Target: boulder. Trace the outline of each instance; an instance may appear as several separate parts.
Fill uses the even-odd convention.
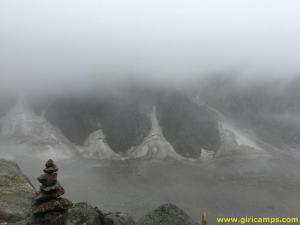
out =
[[[122,213],[118,212],[114,213],[105,213],[104,216],[104,221],[105,225],[136,225],[136,224],[132,217]]]
[[[172,204],[164,204],[153,211],[149,213],[140,219],[137,223],[139,225],[196,225],[196,224],[189,215],[188,215],[182,210],[176,206]]]
[[[26,176],[23,175],[20,169],[17,164],[8,160],[0,159],[0,223],[5,222],[15,222],[23,219],[29,215],[30,213],[33,197],[35,191],[32,185]]]
[[[70,208],[69,208],[68,212],[49,212],[45,214],[38,216],[32,216],[21,224],[28,225],[104,225],[103,218],[103,214],[97,208],[93,207],[86,203],[76,203]]]
[[[101,211],[97,208],[90,205],[86,203],[77,203],[70,209],[69,210],[67,220],[67,225],[93,225],[104,225],[103,220],[103,215]]]

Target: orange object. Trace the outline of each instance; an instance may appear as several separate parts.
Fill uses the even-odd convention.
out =
[[[202,225],[207,225],[207,215],[205,210],[203,210],[202,213]]]

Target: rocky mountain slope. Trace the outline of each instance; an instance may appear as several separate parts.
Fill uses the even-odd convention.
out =
[[[0,138],[18,145],[23,143],[29,148],[28,153],[44,159],[51,157],[55,159],[64,159],[79,156],[86,158],[103,160],[134,159],[173,159],[177,160],[202,158],[209,153],[209,157],[226,155],[230,152],[239,152],[242,147],[246,152],[253,153],[249,149],[255,150],[260,148],[251,137],[244,136],[236,127],[233,131],[227,128],[231,126],[223,115],[213,108],[193,98],[181,91],[170,90],[166,91],[159,90],[154,92],[147,90],[127,90],[121,93],[108,95],[70,99],[56,99],[46,107],[42,104],[30,104],[20,100],[0,120],[1,129]],[[244,143],[235,143],[241,139]],[[6,151],[6,146],[2,151]]]
[[[136,103],[136,97],[127,96],[121,96],[108,95],[101,96],[85,96],[76,98],[56,99],[48,109],[45,115],[48,120],[55,126],[61,129],[65,136],[72,142],[79,146],[83,146],[85,141],[92,132],[101,129],[106,137],[107,144],[118,154],[123,154],[133,146],[137,146],[149,132],[150,126],[146,112],[141,105]]]
[[[30,149],[31,153],[41,158],[47,157],[58,158],[62,159],[74,157],[77,153],[75,146],[67,139],[64,136],[59,129],[55,127],[50,123],[47,120],[43,115],[37,115],[25,101],[19,99],[15,105],[15,106],[10,109],[5,116],[1,118],[0,123],[0,138],[3,140],[8,141],[14,144],[22,144],[26,145]]]
[[[113,151],[121,155],[126,155],[128,150],[133,150],[140,147],[150,138],[151,128],[153,124],[149,115],[154,106],[156,109],[156,116],[157,122],[163,135],[157,135],[151,139],[157,139],[157,143],[168,141],[167,148],[169,149],[173,148],[176,153],[184,157],[193,158],[198,158],[201,154],[202,148],[214,151],[218,149],[220,142],[220,136],[218,128],[218,121],[206,106],[199,105],[194,102],[185,94],[178,90],[171,90],[153,89],[149,88],[141,89],[135,87],[133,88],[125,88],[115,93],[99,95],[87,95],[75,98],[55,99],[47,110],[45,116],[53,125],[61,129],[65,136],[74,143],[80,146],[84,146],[84,142],[92,132],[101,129],[106,138],[107,143]]]
[[[286,149],[291,148],[300,149],[300,120],[299,116],[300,108],[300,96],[299,92],[300,84],[300,76],[295,76],[294,78],[285,80],[279,79],[268,79],[262,82],[258,82],[254,80],[245,81],[237,76],[212,76],[204,81],[194,82],[192,90],[194,94],[198,96],[204,101],[212,107],[223,113],[226,117],[231,119],[242,128],[250,129],[262,140],[278,148]]]

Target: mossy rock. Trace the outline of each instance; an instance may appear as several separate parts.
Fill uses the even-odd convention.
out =
[[[32,203],[32,198],[35,191],[32,185],[26,176],[23,175],[20,169],[16,163],[6,160],[0,158],[0,222],[15,222],[23,219],[29,215]]]
[[[125,214],[118,212],[114,212],[116,213],[105,213],[104,215],[104,219],[105,225],[136,225],[136,224],[132,217]]]
[[[103,223],[104,222],[101,223],[102,218],[102,214],[96,207],[92,207],[92,206],[86,203],[77,203],[70,209],[69,210],[66,225],[82,225],[80,224],[89,225],[102,225]]]
[[[33,215],[29,218],[26,220],[28,221],[23,224],[30,225],[104,225],[103,220],[103,215],[100,210],[86,203],[76,203],[66,212],[49,212],[43,215]]]
[[[139,225],[196,225],[196,224],[189,215],[188,215],[182,210],[176,206],[172,204],[164,204],[140,219],[137,223]]]

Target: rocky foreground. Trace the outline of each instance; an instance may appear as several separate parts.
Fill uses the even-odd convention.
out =
[[[74,203],[67,212],[50,212],[38,217],[32,213],[32,208],[36,192],[29,180],[24,176],[16,163],[2,159],[0,159],[0,225],[82,225],[195,225],[196,223],[183,211],[174,205],[170,204],[163,205],[136,221],[135,222],[131,216],[118,212],[105,212],[86,203]]]

